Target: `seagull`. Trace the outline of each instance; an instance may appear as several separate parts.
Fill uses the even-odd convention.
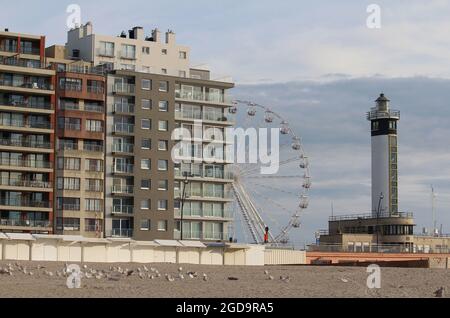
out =
[[[265,275],[269,275],[269,271],[267,270],[265,270],[264,273]]]
[[[184,275],[181,273],[179,273],[178,277],[182,280],[184,280]]]
[[[208,277],[204,272],[203,277],[203,281],[206,281],[204,282],[208,281]]]
[[[172,282],[174,281],[174,278],[167,274],[165,274],[165,277],[167,281]]]
[[[144,274],[143,273],[139,273],[139,277],[142,279],[144,279]]]
[[[345,283],[348,283],[349,281],[347,279],[343,278],[341,278],[341,281]]]
[[[183,270],[182,266],[181,268],[180,266],[178,269],[179,272],[182,272]]]
[[[155,272],[157,270],[155,268],[151,267],[150,270],[151,272]]]
[[[274,277],[270,275],[268,277],[269,280],[274,280]]]
[[[234,277],[228,277],[228,280],[233,281],[235,281],[240,280],[238,278]]]
[[[133,270],[127,270],[126,272],[127,276],[131,276],[134,272]]]
[[[86,269],[89,267],[87,265],[83,265],[83,268]]]
[[[147,267],[144,265],[143,268],[145,272],[148,272],[149,271]]]
[[[435,297],[440,298],[444,297],[445,293],[445,287],[440,287],[439,289],[434,292],[435,296]]]
[[[290,281],[290,277],[289,276],[283,277],[285,276],[280,276],[280,280],[281,280],[287,283]]]
[[[152,280],[155,279],[155,276],[150,274],[148,274],[150,279]]]

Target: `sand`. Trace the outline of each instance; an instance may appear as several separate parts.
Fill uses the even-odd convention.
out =
[[[152,280],[147,277],[143,279],[137,275],[137,268],[144,266],[137,264],[85,264],[91,268],[109,270],[111,265],[136,270],[131,276],[122,275],[119,281],[114,281],[103,278],[99,280],[83,278],[80,289],[67,289],[65,277],[50,276],[43,274],[45,270],[55,273],[64,269],[64,263],[26,262],[18,262],[22,266],[33,272],[33,276],[16,271],[11,275],[0,274],[0,297],[29,297],[38,298],[45,297],[82,298],[93,297],[108,298],[115,297],[124,298],[128,297],[199,298],[270,298],[339,297],[352,298],[405,297],[434,297],[434,291],[441,287],[446,287],[445,298],[450,294],[450,271],[434,269],[381,268],[381,289],[371,290],[367,288],[366,281],[369,274],[364,267],[312,267],[308,266],[256,267],[225,267],[190,265],[158,264],[149,264],[145,266],[156,268],[163,276]],[[199,273],[199,277],[192,279],[188,277],[183,280],[177,278],[172,283],[165,279],[164,274],[177,276],[180,265],[184,273],[191,271]],[[281,281],[279,276],[290,276],[290,282]],[[16,262],[1,261],[0,268]],[[275,280],[269,280],[264,270],[268,271]],[[207,281],[202,280],[203,272],[208,275]],[[37,265],[45,266],[45,269],[36,269]],[[234,277],[239,280],[228,280],[229,277]]]

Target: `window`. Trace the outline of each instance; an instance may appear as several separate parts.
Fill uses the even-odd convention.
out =
[[[159,131],[168,131],[168,121],[159,121],[158,126]]]
[[[114,55],[114,43],[110,42],[108,42],[100,41],[99,44],[98,55],[102,56],[113,57]]]
[[[79,118],[62,117],[58,117],[58,127],[59,129],[70,130],[75,130],[80,131],[81,129],[81,119]]]
[[[167,75],[166,74],[168,73],[167,69],[163,68],[161,70],[161,74]]]
[[[103,132],[103,123],[102,121],[94,120],[86,120],[86,131],[95,132]]]
[[[163,55],[167,55],[168,54],[168,50],[166,49],[162,49],[162,53]]]
[[[148,150],[152,149],[151,148],[151,139],[147,139],[145,138],[141,140],[141,149]]]
[[[146,130],[150,130],[151,128],[151,120],[149,119],[142,119],[141,122],[141,128]]]
[[[158,221],[158,231],[164,232],[167,231],[168,225],[168,221]]]
[[[186,78],[187,76],[186,75],[186,71],[181,71],[180,69],[179,73],[179,77]]]
[[[151,160],[149,159],[142,159],[141,162],[141,169],[146,170],[150,170],[151,168]]]
[[[168,101],[160,101],[159,104],[159,111],[162,112],[168,112],[168,103],[169,105]]]
[[[103,160],[95,159],[86,159],[85,162],[85,170],[91,172],[103,172]]]
[[[80,211],[80,199],[78,198],[64,197],[58,197],[57,200],[57,210],[74,211]]]
[[[135,54],[136,49],[134,45],[132,45],[122,44],[121,49],[121,58],[131,59],[135,59],[136,54]]]
[[[158,160],[158,170],[161,171],[167,171],[168,169],[168,161],[166,160]]]
[[[168,208],[168,201],[166,200],[158,200],[158,210],[162,211],[166,211]]]
[[[142,200],[141,203],[141,210],[149,210],[150,208],[150,200]]]
[[[85,202],[85,210],[91,212],[101,212],[102,210],[102,200],[98,199],[86,199]]]
[[[80,178],[68,178],[58,177],[57,180],[57,189],[60,190],[80,190]]]
[[[160,140],[158,143],[158,150],[161,151],[167,151],[168,149],[168,141],[166,140]]]
[[[372,131],[380,130],[379,129],[379,122],[375,121],[376,122],[372,122]]]
[[[147,79],[142,79],[142,89],[145,90],[151,90],[151,80]]]
[[[151,189],[151,180],[145,179],[143,180],[141,180],[141,189],[143,190],[147,190]]]
[[[66,170],[79,171],[80,169],[80,165],[81,159],[79,158],[70,158],[58,157],[57,162],[57,168],[61,170]]]
[[[150,54],[150,47],[142,47],[142,53],[148,55]]]
[[[135,71],[136,67],[135,65],[131,64],[121,64],[120,67],[120,69],[125,70]]]
[[[168,189],[168,180],[159,180],[158,183],[158,190],[163,191],[167,191]]]
[[[85,182],[85,191],[90,192],[103,192],[103,180],[99,179],[86,179]]]
[[[142,109],[146,110],[150,110],[152,107],[152,101],[148,99],[142,99],[142,104],[141,102]]]
[[[81,79],[69,78],[60,78],[59,83],[59,88],[63,90],[76,91],[80,92],[82,89],[82,81]]]
[[[160,81],[159,84],[159,91],[162,92],[168,92],[168,88],[169,84],[168,81]]]
[[[181,201],[179,200],[174,200],[174,209],[178,210],[181,209]]]
[[[187,59],[187,52],[185,51],[180,51],[179,54],[179,58],[182,59]]]
[[[142,231],[149,231],[150,229],[150,225],[151,221],[147,219],[143,220],[141,220],[141,224],[140,229]]]

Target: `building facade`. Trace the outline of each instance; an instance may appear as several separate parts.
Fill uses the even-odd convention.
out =
[[[55,153],[54,149],[55,119],[55,71],[48,69],[45,60],[45,37],[13,33],[6,30],[0,33],[0,150],[1,154],[0,171],[1,175],[0,192],[0,231],[8,232],[53,233],[54,173]]]

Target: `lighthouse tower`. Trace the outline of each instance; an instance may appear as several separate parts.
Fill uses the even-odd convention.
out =
[[[368,113],[367,118],[371,123],[372,157],[372,213],[373,217],[377,217],[381,215],[394,215],[398,214],[398,155],[397,124],[400,119],[400,112],[390,109],[390,101],[383,93],[376,101],[376,106]]]

